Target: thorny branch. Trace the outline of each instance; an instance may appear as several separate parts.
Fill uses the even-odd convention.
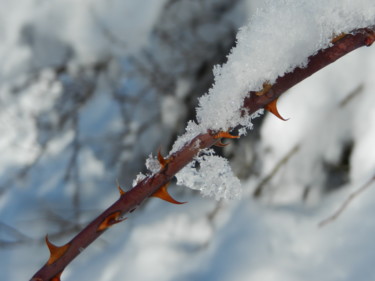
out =
[[[208,148],[220,141],[220,137],[226,135],[219,132],[209,132],[197,136],[187,143],[178,151],[174,153],[167,159],[163,160],[162,167],[159,172],[145,178],[130,190],[126,193],[120,189],[120,198],[94,220],[65,245],[60,247],[55,246],[46,239],[51,255],[46,264],[32,277],[32,281],[60,280],[60,276],[66,266],[105,231],[111,226],[122,221],[124,215],[136,209],[142,202],[168,183],[174,176],[179,171],[186,165],[191,162],[196,155],[203,149]],[[326,49],[320,51],[309,58],[309,62],[305,68],[297,68],[281,77],[276,80],[275,84],[266,86],[260,95],[253,92],[244,100],[243,110],[251,114],[275,101],[280,95],[290,88],[319,70],[335,61],[346,54],[362,46],[370,46],[375,40],[375,26],[356,30],[333,42],[331,46]]]

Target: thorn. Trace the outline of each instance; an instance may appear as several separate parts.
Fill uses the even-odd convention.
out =
[[[220,141],[217,141],[214,145],[218,147],[224,147],[228,145],[230,143],[224,143],[219,140]]]
[[[106,230],[108,228],[127,219],[128,218],[121,218],[121,212],[119,211],[117,211],[107,216],[99,226],[98,225],[97,232]]]
[[[59,273],[50,280],[52,281],[61,281],[60,277],[61,277],[62,272]]]
[[[365,40],[365,45],[368,47],[370,47],[373,43],[375,40],[373,38],[367,37]]]
[[[120,195],[121,196],[125,194],[126,192],[122,189],[120,185],[117,186],[117,187],[119,191]]]
[[[263,83],[263,88],[262,90],[255,93],[255,95],[260,96],[261,96],[267,93],[272,87],[272,85],[270,83],[266,82]]]
[[[47,262],[48,265],[52,264],[58,260],[61,256],[63,256],[70,246],[70,244],[69,243],[60,247],[55,245],[49,241],[48,236],[49,235],[46,235],[45,240],[50,252],[50,257],[48,261]]]
[[[169,182],[161,187],[155,192],[150,196],[155,197],[156,197],[173,204],[184,204],[188,202],[180,202],[174,199],[168,192],[167,188],[169,184]]]
[[[118,191],[119,189],[120,196],[124,195],[126,193],[121,187],[118,181],[119,180],[116,180]]]
[[[218,133],[214,135],[214,139],[227,138],[236,139],[234,138],[239,138],[239,136],[235,136],[230,134],[231,133],[221,131],[221,132]]]
[[[367,37],[366,37],[364,42],[367,47],[371,46],[374,43],[375,39],[375,32],[372,30],[368,30],[367,28],[366,33]]]
[[[165,168],[165,167],[169,162],[169,160],[164,158],[161,154],[160,149],[158,151],[157,158],[161,166],[161,169]]]
[[[286,119],[281,116],[278,111],[277,106],[277,100],[279,99],[276,99],[274,100],[270,103],[265,106],[265,109],[276,116],[277,117],[282,120],[285,121],[289,120],[290,119]]]
[[[332,45],[333,44],[345,37],[347,35],[346,33],[342,33],[334,37],[331,41]]]

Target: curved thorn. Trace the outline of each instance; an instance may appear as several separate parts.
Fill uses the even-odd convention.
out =
[[[160,164],[162,169],[166,167],[165,166],[170,162],[164,158],[161,154],[160,149],[158,151],[157,158]]]
[[[364,41],[365,45],[368,47],[372,45],[375,41],[375,31],[370,29],[366,29],[365,32],[367,36],[366,37]]]
[[[48,235],[46,235],[45,240],[48,248],[50,252],[50,257],[47,262],[48,265],[52,264],[57,261],[60,257],[64,255],[64,254],[68,249],[70,245],[69,243],[65,245],[61,246],[57,246],[50,242],[48,238]]]
[[[117,179],[116,181],[118,190],[120,194],[120,196],[124,195],[126,193],[121,187]]]
[[[286,119],[281,116],[278,111],[277,106],[277,100],[279,99],[276,99],[274,100],[270,103],[265,106],[265,109],[276,116],[277,117],[282,120],[285,121],[289,120],[290,119]]]
[[[349,34],[345,33],[340,33],[340,34],[334,37],[331,41],[332,45],[333,44],[340,40]]]
[[[219,140],[220,141],[217,141],[214,145],[218,147],[224,147],[228,145],[230,143],[224,143]]]
[[[234,138],[239,138],[239,136],[235,136],[230,134],[231,133],[226,132],[222,132],[224,131],[220,132],[215,135],[214,134],[214,139],[227,138],[236,139]]]
[[[151,195],[152,197],[156,197],[163,200],[173,204],[184,204],[188,202],[180,202],[174,199],[168,192],[167,188],[169,184],[168,182],[167,184],[166,184],[159,188],[156,192]]]
[[[255,93],[255,95],[260,96],[261,96],[267,93],[272,87],[272,85],[270,83],[266,82],[265,83],[264,81],[262,90]]]
[[[50,280],[52,281],[61,281],[60,277],[61,277],[62,272],[59,273]]]
[[[119,211],[117,211],[107,216],[99,226],[98,225],[97,231],[103,231],[110,227],[127,219],[128,218],[121,218],[121,212]]]

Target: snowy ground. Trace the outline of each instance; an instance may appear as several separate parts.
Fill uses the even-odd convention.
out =
[[[198,103],[189,100],[188,95],[203,95],[194,74],[204,68],[197,62],[214,60],[219,48],[226,49],[231,43],[231,32],[246,23],[263,1],[234,1],[230,6],[223,1],[54,1],[19,0],[10,2],[1,0],[0,25],[0,136],[0,280],[9,281],[28,280],[48,258],[47,247],[41,242],[47,232],[55,244],[64,244],[82,227],[117,198],[116,179],[126,188],[138,172],[144,171],[144,159],[161,146],[165,152],[172,144],[176,133],[181,133],[189,116],[187,107]],[[260,139],[250,145],[250,135],[230,145],[223,153],[235,155],[230,160],[234,173],[240,173],[239,163],[257,160],[256,172],[241,177],[243,194],[240,200],[219,202],[178,186],[171,189],[176,199],[190,203],[177,207],[154,198],[131,215],[128,220],[107,232],[72,263],[63,273],[62,280],[197,280],[338,280],[375,280],[375,272],[373,268],[375,223],[371,216],[374,209],[375,183],[355,199],[338,219],[323,227],[318,227],[318,223],[333,213],[351,193],[367,183],[375,175],[375,109],[375,46],[357,50],[293,88],[279,100],[279,112],[290,121],[283,122],[270,115],[266,115],[258,132]],[[253,198],[253,192],[281,160],[292,151],[292,155],[265,185],[259,198]],[[309,1],[301,1],[302,9],[309,13]],[[365,9],[375,19],[374,9]],[[357,6],[372,4],[362,0]],[[197,24],[191,30],[186,28],[192,23]],[[174,48],[173,42],[180,42],[179,48]],[[329,0],[330,8],[334,7],[335,1]]]

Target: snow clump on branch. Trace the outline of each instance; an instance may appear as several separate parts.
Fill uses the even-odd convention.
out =
[[[251,116],[243,115],[241,110],[244,99],[250,91],[258,91],[262,89],[263,83],[273,84],[278,77],[290,72],[297,67],[304,67],[307,63],[307,58],[322,49],[329,47],[333,38],[340,34],[349,32],[355,29],[374,25],[375,19],[375,6],[373,0],[361,0],[357,1],[347,0],[320,0],[316,1],[304,0],[274,0],[265,2],[263,9],[258,10],[247,25],[241,28],[237,35],[237,45],[232,50],[225,65],[214,67],[215,83],[208,93],[200,98],[197,110],[197,120],[201,131],[211,130],[216,131],[227,131],[237,126],[251,127]]]
[[[216,132],[221,131],[229,131],[238,126],[242,127],[239,134],[245,134],[247,129],[252,127],[251,119],[259,115],[261,110],[251,115],[243,113],[242,107],[244,99],[250,91],[260,91],[264,83],[273,84],[276,79],[298,67],[306,66],[308,57],[330,46],[332,39],[339,34],[348,33],[355,29],[375,25],[375,6],[373,0],[319,0],[315,1],[305,0],[274,0],[265,2],[263,8],[258,10],[250,20],[248,24],[240,29],[237,35],[237,43],[229,55],[226,63],[221,66],[214,66],[214,72],[215,82],[209,92],[200,98],[197,110],[197,123],[190,121],[185,134],[176,141],[171,153],[175,152],[194,137],[209,130]],[[239,181],[233,174],[226,160],[220,157],[212,155],[205,155],[197,158],[190,166],[180,171],[176,176],[179,184],[183,184],[191,188],[200,190],[204,195],[211,195],[218,199],[238,197],[239,193]],[[197,164],[201,169],[194,169]]]

